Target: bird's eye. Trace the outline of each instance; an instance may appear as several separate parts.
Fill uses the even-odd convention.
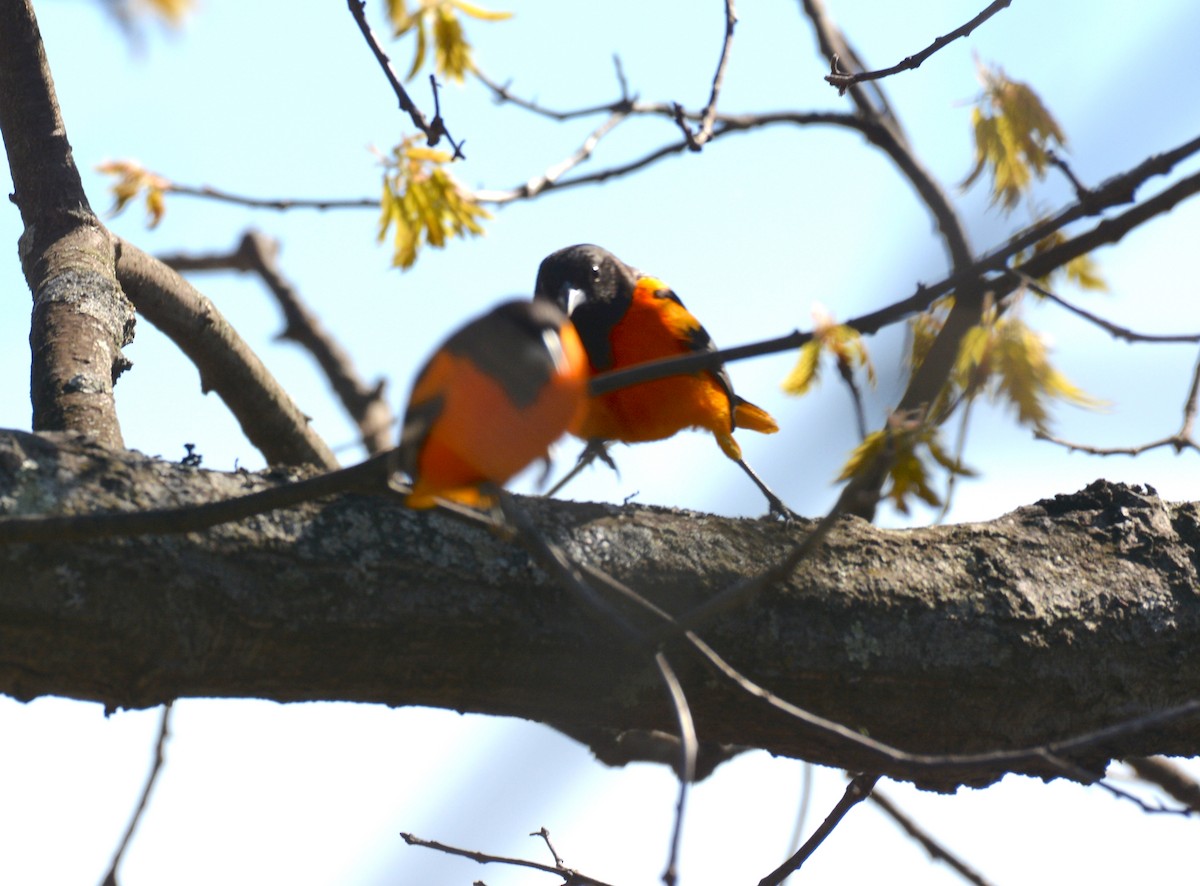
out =
[[[591,269],[592,281],[595,282],[599,282],[601,277],[601,271],[599,265],[593,265]]]

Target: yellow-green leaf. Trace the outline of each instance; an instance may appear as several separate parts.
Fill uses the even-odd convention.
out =
[[[814,338],[804,344],[800,349],[797,363],[782,383],[782,388],[786,393],[796,396],[801,396],[808,392],[818,379],[821,348],[819,340]]]
[[[131,160],[104,161],[97,165],[96,170],[101,173],[116,176],[116,181],[111,187],[115,202],[109,213],[114,216],[120,213],[129,203],[140,195],[144,196],[147,212],[147,225],[152,228],[158,225],[165,212],[165,195],[173,186],[169,179],[145,169],[139,162]]]
[[[379,227],[380,240],[394,226],[393,265],[403,268],[412,267],[423,243],[442,249],[451,237],[483,234],[480,220],[492,217],[471,195],[461,187],[446,168],[453,161],[448,153],[414,145],[410,137],[396,147],[385,163],[384,188]]]
[[[414,55],[406,78],[410,80],[423,68],[432,43],[435,74],[461,82],[474,67],[472,48],[466,38],[460,15],[481,21],[495,22],[511,18],[512,13],[489,10],[464,0],[419,0],[411,11],[406,0],[389,0],[388,13],[396,38],[415,31]]]
[[[451,0],[452,5],[467,15],[478,20],[491,21],[500,21],[509,19],[513,17],[513,13],[509,12],[487,10],[474,4],[468,3],[463,0]]]
[[[980,63],[979,72],[985,91],[970,114],[975,144],[974,165],[961,186],[970,187],[987,169],[992,177],[992,201],[1010,212],[1027,191],[1034,177],[1043,177],[1050,161],[1050,152],[1056,146],[1065,147],[1067,137],[1035,91],[1027,84],[1009,79],[1001,68],[988,68]]]

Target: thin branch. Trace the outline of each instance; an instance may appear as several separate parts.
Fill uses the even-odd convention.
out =
[[[532,198],[555,185],[563,175],[590,158],[601,139],[627,118],[627,112],[619,111],[614,112],[590,134],[572,155],[549,168],[540,176],[529,180],[519,191],[519,195],[512,199],[527,199]]]
[[[446,854],[470,859],[480,864],[494,863],[533,869],[560,876],[565,878],[563,886],[608,886],[610,885],[571,869],[528,860],[495,855],[478,851],[467,850],[430,840],[426,840],[402,831],[400,835],[407,845],[432,849]]]
[[[1011,0],[996,0],[985,9],[968,22],[953,31],[937,38],[929,46],[917,53],[888,68],[867,72],[849,73],[836,71],[825,77],[826,81],[837,88],[842,95],[848,87],[861,82],[876,80],[904,71],[915,70],[928,58],[949,44],[960,38],[968,36],[976,28],[997,13],[1011,4]]]
[[[162,708],[152,764],[148,777],[132,816],[115,853],[109,868],[102,881],[102,886],[117,886],[117,869],[144,813],[151,793],[165,760],[164,749],[169,733],[169,727],[172,704],[167,702]]]
[[[851,809],[870,795],[879,776],[875,775],[859,775],[850,780],[842,797],[820,826],[798,851],[779,867],[760,880],[759,886],[776,886],[801,867],[804,863],[841,822]]]
[[[1200,446],[1190,439],[1182,437],[1176,434],[1146,443],[1122,447],[1102,447],[1079,443],[1064,439],[1044,431],[1036,431],[1034,435],[1035,439],[1057,445],[1070,451],[1099,456],[1116,456],[1121,455],[1134,457],[1156,449],[1171,447],[1178,453],[1186,449],[1195,449],[1200,452]]]
[[[1180,334],[1162,334],[1140,333],[1114,323],[1084,309],[1074,305],[1037,283],[1032,277],[1020,271],[1016,271],[1025,286],[1037,294],[1109,333],[1112,337],[1126,342],[1173,343],[1200,343],[1200,333]]]
[[[806,825],[811,803],[812,796],[814,764],[808,761],[802,761],[802,779],[800,803],[793,829],[792,837],[789,843],[789,854],[794,854],[801,844],[801,839]]]
[[[365,11],[365,0],[348,0],[349,10],[397,97],[401,111],[408,114],[413,125],[425,135],[430,146],[435,146],[444,135],[452,146],[454,159],[464,159],[461,150],[462,143],[455,141],[446,128],[439,109],[432,122],[427,121],[424,115],[409,96],[392,66],[390,61],[366,20]],[[435,108],[437,103],[436,82],[434,88]]]
[[[623,72],[618,58],[614,56],[618,79],[621,90],[621,97],[614,101],[567,111],[562,111],[546,108],[536,101],[520,97],[511,91],[510,84],[500,84],[493,80],[485,73],[477,68],[472,71],[473,75],[487,88],[491,91],[497,103],[510,103],[543,117],[562,122],[602,113],[612,114],[623,111],[628,112],[632,110],[634,99],[628,92]]]
[[[868,335],[929,307],[942,296],[978,281],[990,271],[1000,271],[1007,276],[987,281],[995,297],[1004,297],[1032,278],[1043,277],[1059,267],[1105,243],[1114,242],[1153,217],[1166,212],[1200,190],[1200,173],[1181,181],[1123,213],[1101,221],[1095,227],[1033,257],[1010,271],[1007,263],[1017,253],[1066,224],[1089,212],[1076,202],[1052,219],[1017,237],[963,269],[929,286],[920,284],[912,294],[885,307],[846,321],[844,325]],[[796,331],[781,337],[714,352],[650,361],[634,367],[603,374],[592,380],[589,390],[595,396],[632,384],[693,372],[738,360],[796,349],[811,339],[813,333]],[[1164,153],[1115,178],[1096,192],[1095,206],[1121,202],[1148,177],[1166,173],[1177,161],[1200,150],[1200,138],[1178,149]]]
[[[1103,456],[1116,455],[1136,456],[1148,451],[1169,446],[1179,454],[1186,449],[1200,450],[1192,435],[1200,397],[1200,357],[1194,367],[1190,386],[1182,409],[1183,415],[1181,427],[1175,434],[1141,445],[1126,447],[1099,447],[1088,444],[1074,443],[1054,436],[1044,431],[1035,432],[1035,438],[1061,446],[1071,451],[1079,451],[1087,454]]]
[[[802,10],[812,23],[820,56],[829,64],[831,74],[840,71],[840,61],[845,60],[854,68],[861,70],[867,69],[845,35],[828,14],[823,0],[799,0]],[[866,84],[852,84],[846,88],[861,117],[889,129],[898,142],[907,145],[907,139],[882,87],[874,82]]]
[[[222,202],[253,208],[286,211],[294,209],[313,209],[321,211],[339,209],[361,209],[366,208],[378,210],[381,204],[378,198],[322,199],[292,198],[258,198],[237,194],[209,186],[190,186],[170,182],[163,188],[164,192],[187,196],[200,197]]]
[[[865,133],[871,128],[870,124],[850,114],[831,112],[770,112],[759,114],[731,115],[716,114],[711,139],[783,123],[798,125],[839,125]],[[664,145],[636,159],[591,173],[557,181],[542,191],[559,190],[600,183],[629,175],[689,149],[688,136]],[[633,102],[628,104],[602,106],[599,110],[630,116],[661,116],[671,120],[676,118],[675,104],[652,104]],[[487,189],[475,191],[474,195],[480,203],[501,204],[529,198],[522,185],[505,190]],[[700,115],[683,110],[682,115],[685,120],[698,120]]]
[[[381,379],[370,386],[361,379],[350,357],[303,302],[295,287],[283,277],[278,264],[278,242],[254,230],[245,233],[236,249],[231,252],[198,256],[180,254],[160,257],[161,261],[179,272],[194,271],[233,270],[256,273],[276,299],[284,314],[285,328],[277,337],[293,341],[308,351],[317,361],[344,408],[358,428],[361,439],[369,455],[391,448],[395,418],[384,394],[385,384]]]
[[[676,105],[675,119],[684,134],[690,151],[699,151],[712,138],[718,100],[723,84],[732,48],[735,27],[737,23],[737,15],[733,0],[725,0],[725,33],[719,61],[713,78],[708,101],[700,115],[700,125],[697,133],[692,133],[684,120],[682,106]]]
[[[667,864],[661,877],[666,886],[674,886],[678,877],[677,865],[686,803],[691,783],[695,780],[697,751],[698,744],[694,723],[685,693],[676,675],[663,652],[659,651],[655,656],[655,663],[669,696],[671,705],[676,714],[680,737],[679,749],[680,757],[678,778],[679,786]]]
[[[1055,151],[1049,148],[1046,152],[1046,159],[1061,172],[1071,185],[1079,201],[1086,202],[1091,198],[1092,191],[1080,181],[1066,160]]]
[[[271,464],[312,464],[335,469],[338,460],[311,427],[307,417],[210,301],[171,269],[124,240],[118,242],[116,269],[117,279],[137,310],[170,338],[186,354],[199,371],[203,391],[215,390],[233,413],[247,437]]]
[[[1156,786],[1194,812],[1200,812],[1200,784],[1188,775],[1176,765],[1163,757],[1126,757],[1123,762],[1133,770],[1137,777]]]
[[[557,868],[561,869],[565,867],[565,861],[557,852],[550,839],[550,834],[547,828],[543,826],[538,831],[529,833],[529,836],[536,836],[542,838],[548,850],[551,854]]]
[[[1089,190],[1087,201],[1077,200],[1049,218],[1036,222],[1016,234],[990,254],[980,259],[979,263],[991,271],[1005,268],[1012,257],[1033,247],[1050,235],[1074,221],[1099,214],[1106,209],[1135,202],[1137,190],[1151,178],[1168,174],[1181,162],[1200,152],[1200,135],[1174,148],[1149,157],[1132,169],[1116,174],[1097,187]],[[1026,270],[1032,277],[1040,277],[1045,275]]]
[[[1117,799],[1129,802],[1146,814],[1159,815],[1168,815],[1189,818],[1195,813],[1193,809],[1186,807],[1170,807],[1159,801],[1148,801],[1129,791],[1119,788],[1106,779],[1102,779],[1096,782],[1096,787],[1105,791]]]
[[[922,846],[933,860],[942,861],[958,873],[964,880],[977,886],[987,886],[988,881],[936,840],[920,825],[900,809],[888,798],[875,789],[869,798],[875,804],[913,839]]]

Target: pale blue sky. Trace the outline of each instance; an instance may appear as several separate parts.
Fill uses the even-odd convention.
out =
[[[374,212],[256,213],[175,196],[160,229],[146,232],[138,207],[111,222],[114,230],[151,251],[230,249],[248,224],[283,240],[282,269],[370,377],[385,376],[398,409],[418,364],[451,327],[500,299],[530,291],[540,257],[571,242],[594,241],[669,281],[722,345],[740,344],[809,325],[814,302],[843,319],[893,301],[944,274],[947,260],[926,213],[888,163],[848,131],[781,128],[733,137],[602,188],[574,190],[498,211],[486,237],[425,254],[412,272],[398,273],[374,238]],[[660,769],[602,770],[576,745],[532,724],[381,707],[193,701],[180,704],[166,772],[124,870],[123,883],[532,883],[538,878],[441,859],[401,844],[400,829],[491,852],[545,857],[525,834],[546,825],[569,864],[621,885],[658,882],[675,789]],[[93,166],[105,158],[134,157],[175,180],[261,196],[373,197],[380,188],[369,146],[386,149],[408,130],[343,4],[208,1],[180,34],[149,30],[146,52],[136,57],[90,1],[36,3],[69,134],[95,208],[111,203]],[[924,162],[960,203],[979,251],[1002,240],[1015,222],[988,210],[986,194],[956,190],[971,163],[967,102],[977,93],[973,53],[1035,86],[1067,131],[1075,173],[1093,183],[1194,136],[1200,126],[1200,6],[1183,0],[1141,6],[1109,0],[1087,4],[1019,2],[915,71],[887,81],[890,96]],[[99,880],[148,766],[156,712],[102,715],[97,706],[49,699],[23,706],[1,698],[0,882],[55,884]],[[1008,778],[1000,787],[943,798],[888,784],[886,790],[995,883],[1161,880],[1189,865],[1196,824],[1143,814],[1094,790]],[[552,107],[584,106],[616,97],[611,55],[619,52],[632,90],[645,99],[703,103],[721,42],[723,4],[615,2],[587,5],[517,1],[513,22],[468,27],[485,70]],[[1064,436],[1105,445],[1135,444],[1176,430],[1196,348],[1124,346],[1049,306],[1027,314],[1050,338],[1061,370],[1111,407],[1097,414],[1063,407],[1056,426]],[[978,409],[966,456],[981,478],[961,484],[950,519],[984,519],[1101,477],[1153,484],[1168,499],[1200,499],[1195,455],[1096,460],[1038,443],[1003,410]],[[683,884],[754,882],[782,858],[795,814],[801,764],[748,754],[694,792],[683,848]],[[732,365],[737,390],[778,416],[777,436],[740,435],[749,460],[797,511],[817,513],[837,495],[831,481],[855,440],[846,393],[833,384],[798,402],[779,391],[792,354]],[[128,446],[174,459],[195,442],[207,468],[262,465],[216,398],[201,396],[195,370],[142,321],[117,395]],[[1112,293],[1063,295],[1146,331],[1200,330],[1199,294],[1190,264],[1200,212],[1194,200],[1097,256]],[[755,516],[763,510],[760,495],[704,435],[685,434],[665,443],[617,450],[621,476],[594,469],[568,489],[573,497],[673,505]],[[846,109],[827,84],[797,3],[744,0],[723,110]],[[570,154],[597,121],[556,125],[492,103],[479,87],[446,87],[442,110],[469,158],[455,172],[468,186],[511,188]],[[306,355],[272,341],[282,321],[255,281],[223,275],[196,279],[302,404],[331,445],[353,442],[353,434]],[[811,862],[801,883],[958,883],[870,808],[858,809]],[[889,65],[977,13],[984,0],[896,4],[829,0],[832,11],[870,62]],[[28,295],[15,258],[18,212],[0,210],[0,240],[11,249],[0,269],[0,371],[15,381],[0,391],[0,427],[28,428]],[[623,161],[677,135],[668,121],[632,121],[601,146],[591,167]],[[881,385],[870,406],[876,423],[898,391],[899,334],[871,341]],[[820,769],[810,827],[841,793],[838,774]],[[1052,178],[1038,194],[1046,209],[1070,199],[1066,185]]]

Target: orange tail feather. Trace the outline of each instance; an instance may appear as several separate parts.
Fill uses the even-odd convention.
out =
[[[780,428],[772,416],[761,408],[747,401],[738,398],[734,410],[734,425],[738,428],[744,428],[766,434],[776,433]]]

